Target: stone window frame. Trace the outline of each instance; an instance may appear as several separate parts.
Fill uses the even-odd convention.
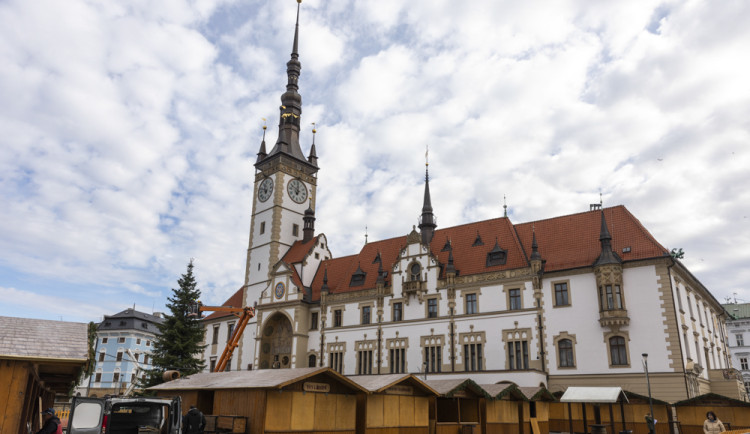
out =
[[[481,293],[481,289],[477,288],[469,289],[461,290],[461,294],[460,297],[462,298],[463,314],[466,315],[475,315],[481,313],[480,299]],[[467,308],[468,304],[467,303],[466,296],[472,294],[476,295],[476,312],[472,313],[471,314],[467,313]]]
[[[442,299],[442,293],[437,293],[439,294],[435,294],[428,296],[425,297],[425,318],[429,319],[436,318],[434,319],[440,318],[440,302]],[[437,316],[431,318],[429,315],[429,300],[433,300],[432,299],[436,300],[437,314]]]
[[[503,284],[503,288],[502,291],[505,295],[506,309],[507,311],[516,310],[522,310],[525,308],[524,297],[524,291],[526,290],[526,286],[524,282],[515,282]],[[514,289],[519,289],[520,303],[521,304],[519,309],[511,309],[510,296],[510,290]]]
[[[685,313],[683,306],[682,296],[680,286],[682,282],[681,282],[680,278],[676,277],[675,276],[674,280],[676,299],[677,297],[677,304],[679,312],[683,314]]]
[[[387,362],[387,368],[390,373],[409,373],[408,358],[409,340],[408,336],[403,338],[399,337],[385,339],[385,351],[386,349],[385,359]],[[391,350],[399,350],[403,348],[403,357],[400,361],[403,366],[403,372],[398,372],[398,369],[394,371],[391,359]]]
[[[102,379],[102,375],[101,368],[95,372],[94,379],[94,383],[101,383]]]
[[[310,367],[309,365],[310,357],[315,357],[315,366],[312,367],[318,367],[320,360],[320,358],[317,351],[311,350],[312,351],[308,351],[306,359],[307,363],[307,366]]]
[[[553,308],[563,308],[572,307],[571,286],[569,279],[553,281],[549,284],[551,285],[552,301]],[[565,283],[567,288],[567,298],[568,304],[559,305],[557,304],[556,289],[555,285]]]
[[[464,372],[482,372],[487,370],[487,362],[486,358],[487,346],[486,332],[484,331],[474,332],[472,328],[472,331],[458,334],[458,339],[457,344],[460,355],[457,355],[457,359],[459,360]],[[467,356],[464,353],[464,345],[482,345],[482,350],[479,358],[478,359],[479,363],[477,365],[478,369],[470,371],[466,367],[464,362]],[[481,368],[479,365],[481,362]]]
[[[391,322],[399,322],[404,321],[404,311],[405,311],[404,307],[406,304],[406,298],[394,298],[389,300],[390,316]],[[395,321],[394,318],[394,304],[398,303],[402,304],[401,305],[401,318],[399,321]]]
[[[99,353],[98,360],[98,362],[105,362],[106,353],[106,349],[103,348]]]
[[[236,326],[236,322],[235,321],[231,321],[227,323],[227,337],[226,342],[229,342]]]
[[[410,261],[406,268],[407,281],[412,282],[420,282],[424,281],[422,274],[427,268],[421,264],[418,260],[414,259]],[[412,273],[412,268],[415,264],[419,266],[419,271],[416,279],[414,279],[414,275]]]
[[[597,285],[597,293],[599,300],[599,306],[600,312],[607,312],[623,310],[627,310],[627,306],[626,301],[624,285],[622,281],[619,281],[614,283],[608,282],[602,282]],[[607,285],[612,287],[613,303],[613,309],[605,308],[608,307],[606,295],[607,297],[606,289]],[[617,302],[618,300],[615,296],[619,286],[619,296],[620,308],[617,307]]]
[[[330,306],[329,307],[330,313],[329,317],[331,322],[330,328],[335,328],[342,327],[343,325],[344,313],[346,310],[346,304],[341,303],[343,304],[338,304]],[[335,311],[340,309],[341,313],[341,319],[342,323],[339,327],[334,325],[335,317]]]
[[[217,357],[214,356],[209,359],[209,372],[215,372],[217,360]]]
[[[370,325],[378,321],[374,321],[376,312],[375,309],[375,305],[374,301],[359,303],[358,307],[359,311],[360,325]],[[364,308],[369,306],[370,310],[370,316],[368,324],[363,322],[364,316]]]
[[[621,331],[605,333],[604,336],[604,342],[606,347],[607,353],[608,365],[610,369],[615,369],[630,368],[632,363],[632,358],[630,352],[629,343],[630,341],[629,334],[627,331],[619,330]],[[610,340],[612,337],[620,337],[624,338],[624,342],[626,355],[628,364],[614,365],[612,363]]]
[[[344,363],[345,356],[346,352],[346,342],[344,341],[342,342],[336,341],[327,344],[326,349],[326,355],[328,355],[328,367],[342,374],[343,374],[345,368]],[[331,355],[334,353],[339,354],[338,363],[341,370],[337,370],[335,366],[331,366]]]
[[[577,343],[575,334],[570,334],[566,331],[560,331],[559,334],[553,337],[553,344],[556,350],[557,368],[567,370],[577,369],[576,347]],[[571,341],[572,346],[573,366],[561,366],[560,353],[559,342],[563,340],[567,340]]]
[[[292,228],[292,236],[295,237],[299,237],[299,226],[297,223],[293,223]]]
[[[377,355],[377,340],[369,340],[365,339],[363,340],[355,341],[354,348],[355,346],[356,371],[356,375],[372,375],[373,367],[375,366],[375,362]],[[361,364],[361,352],[368,351],[372,352],[370,359],[369,373],[365,372],[365,373],[360,372]]]
[[[524,369],[512,368],[510,366],[510,344],[514,342],[520,342],[527,341],[528,355],[528,361],[526,370],[531,369],[532,355],[532,349],[533,335],[531,327],[525,328],[517,328],[511,329],[506,329],[502,330],[503,351],[505,356],[504,370],[517,371]]]
[[[266,223],[267,222],[264,221],[260,222],[259,231],[259,235],[263,235],[265,232]]]
[[[420,337],[420,347],[423,370],[423,374],[426,362],[426,353],[425,349],[428,347],[440,347],[440,363],[437,371],[429,370],[426,373],[435,373],[444,372],[444,368],[450,369],[450,364],[446,364],[443,355],[446,340],[445,335],[432,335]]]
[[[214,324],[212,328],[212,340],[211,345],[217,345],[219,342],[219,338],[220,324]]]
[[[309,330],[317,330],[319,329],[320,317],[319,311],[311,311],[310,314],[310,319]],[[313,323],[313,319],[315,320]]]

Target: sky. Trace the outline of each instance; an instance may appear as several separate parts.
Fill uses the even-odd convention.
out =
[[[739,0],[634,1],[394,1],[304,0],[300,14],[300,43],[303,153],[309,152],[314,121],[319,162],[316,232],[326,234],[334,257],[357,253],[365,242],[406,235],[417,222],[423,195],[425,149],[429,147],[431,199],[440,228],[502,216],[504,200],[512,223],[521,223],[585,211],[601,200],[605,206],[625,205],[666,249],[683,248],[684,263],[718,300],[750,301],[750,68],[750,2]],[[292,0],[256,1],[165,0],[161,1],[3,0],[0,4],[0,315],[72,321],[96,321],[130,307],[146,312],[161,311],[191,257],[204,304],[220,304],[243,285],[255,163],[266,117],[270,144],[276,141],[281,93],[286,89],[285,64],[290,56],[297,3]]]

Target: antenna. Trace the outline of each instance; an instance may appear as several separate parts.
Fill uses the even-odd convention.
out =
[[[503,205],[504,213],[504,217],[507,217],[507,207],[506,196],[504,193],[503,200]]]

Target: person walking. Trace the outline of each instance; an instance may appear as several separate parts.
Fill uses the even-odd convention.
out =
[[[203,414],[195,406],[191,405],[189,410],[185,416],[183,416],[183,434],[203,434],[206,424],[206,420]]]
[[[726,431],[726,430],[722,422],[721,422],[713,411],[708,411],[706,415],[706,419],[703,425],[703,430],[704,434],[718,434]]]
[[[49,408],[41,412],[43,419],[43,427],[35,434],[62,434],[62,427],[60,419],[56,416],[54,408]]]

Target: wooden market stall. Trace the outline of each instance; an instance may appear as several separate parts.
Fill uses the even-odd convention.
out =
[[[470,379],[448,379],[444,380],[429,380],[425,382],[440,395],[435,400],[435,414],[436,434],[461,434],[470,432],[474,434],[481,434],[485,418],[481,411],[486,408],[482,400],[492,398],[483,388]]]
[[[66,395],[80,376],[88,361],[87,324],[57,321],[7,317],[0,317],[0,328],[3,332],[3,339],[0,339],[0,433],[27,433],[29,427],[33,433],[41,429],[40,411],[54,406],[55,395]]]
[[[563,426],[562,431],[577,433],[600,433],[607,432],[609,427],[610,434],[614,434],[618,430],[611,421],[615,421],[613,404],[619,404],[619,408],[623,421],[625,413],[625,405],[628,401],[627,397],[620,387],[568,387],[557,403],[552,405],[553,409],[550,416],[550,430],[556,431],[561,428],[557,417],[563,416],[567,423],[567,427]],[[564,412],[556,411],[559,406],[564,406]],[[609,416],[609,421],[604,417]],[[626,429],[623,424],[622,429]]]
[[[519,387],[518,389],[523,393],[527,401],[526,410],[523,415],[524,426],[529,427],[529,432],[535,434],[549,434],[550,430],[549,425],[549,408],[550,404],[558,401],[553,394],[543,387]]]
[[[403,433],[410,434],[427,434],[431,432],[430,403],[437,397],[438,393],[417,377],[411,374],[390,374],[386,375],[375,375],[353,376],[348,378],[370,392],[365,396],[365,402],[359,405],[364,408],[358,408],[358,414],[364,417],[364,428],[366,433],[375,434]],[[434,410],[432,419],[434,422]]]
[[[529,434],[531,431],[523,425],[528,413],[528,404],[527,399],[520,389],[512,383],[499,383],[501,384],[480,385],[492,398],[484,400],[485,410],[482,412],[485,416],[482,426],[484,433],[491,434],[520,434],[524,433]]]
[[[184,410],[195,404],[204,414],[218,416],[217,420],[228,420],[228,416],[244,418],[244,429],[236,432],[251,434],[272,433],[290,433],[294,432],[354,434],[357,429],[357,402],[364,402],[365,389],[337,372],[329,368],[297,368],[293,369],[276,369],[196,374],[149,388],[159,396],[181,396]]]
[[[746,429],[750,430],[750,403],[716,394],[709,393],[686,400],[677,402],[673,404],[677,414],[676,418],[679,423],[681,434],[703,434],[702,428],[708,411],[713,411],[719,419],[724,423],[727,430]]]

